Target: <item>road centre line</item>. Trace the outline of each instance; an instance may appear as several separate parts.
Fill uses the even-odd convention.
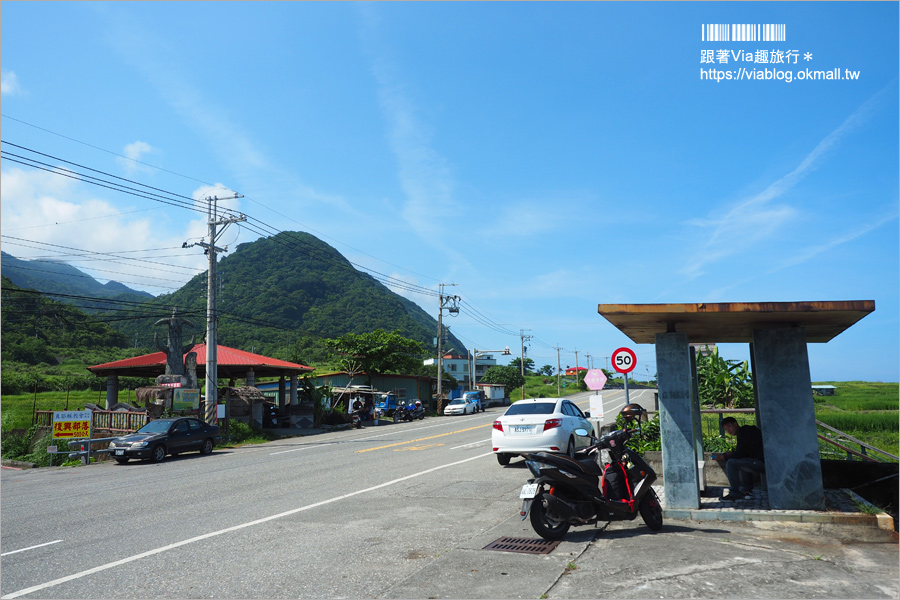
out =
[[[396,430],[381,434],[373,435],[366,437],[358,438],[354,438],[351,440],[335,441],[302,448],[298,448],[270,453],[269,456],[280,454],[299,451],[309,448],[323,447],[329,445],[361,442],[398,434],[400,432]],[[424,426],[413,429],[412,431],[420,431],[426,429],[437,427],[444,427],[452,424],[444,422],[446,423],[438,423]],[[378,427],[369,425],[367,427]]]
[[[492,452],[479,455],[439,466],[360,490],[259,519],[205,534],[170,544],[66,576],[1,596],[0,599],[11,599],[50,588],[65,583],[114,568],[190,544],[296,514],[308,510],[326,505],[397,484],[411,479],[492,455]]]
[[[29,547],[7,552],[0,554],[0,556],[5,556],[34,549],[62,542],[64,540],[56,540],[53,541]]]
[[[403,442],[399,442],[378,447],[355,451],[357,453],[363,453],[371,451],[378,450],[395,446],[413,443],[437,438],[473,430],[488,426],[492,424],[484,424],[469,428],[448,432],[436,435]]]

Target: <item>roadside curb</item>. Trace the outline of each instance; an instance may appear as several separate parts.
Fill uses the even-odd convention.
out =
[[[19,469],[27,469],[38,468],[36,463],[22,461],[3,459],[0,461],[0,465],[7,467]]]

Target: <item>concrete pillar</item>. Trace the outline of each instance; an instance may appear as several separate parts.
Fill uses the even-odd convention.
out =
[[[697,459],[694,436],[695,426],[692,396],[691,361],[687,333],[663,333],[655,336],[658,379],[660,424],[666,508],[699,509],[700,502]]]
[[[298,377],[296,373],[295,373],[290,376],[290,403],[293,407],[298,405]]]
[[[753,347],[756,381],[764,447],[769,504],[772,509],[825,510],[824,489],[819,454],[805,331],[802,327],[754,330]]]
[[[253,369],[249,369],[246,376],[247,382],[247,386],[252,387],[256,386],[255,385],[255,373]]]
[[[115,404],[118,402],[118,375],[114,374],[110,374],[107,379],[106,408],[108,411]]]
[[[279,383],[277,401],[277,405],[279,409],[284,408],[286,403],[286,383],[284,375],[279,376]]]

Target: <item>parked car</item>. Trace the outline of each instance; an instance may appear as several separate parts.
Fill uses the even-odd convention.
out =
[[[156,462],[162,461],[166,455],[176,455],[184,452],[198,451],[202,454],[210,454],[216,444],[222,442],[219,426],[210,425],[196,418],[188,417],[180,418],[164,418],[150,421],[136,432],[115,438],[109,444],[109,453],[118,463],[125,463],[132,459],[150,459]]]
[[[544,452],[564,453],[573,458],[576,451],[592,444],[593,424],[588,420],[589,412],[582,412],[580,408],[569,400],[558,398],[537,398],[520,400],[511,405],[501,417],[493,422],[492,439],[492,449],[501,465],[507,465],[512,457],[525,453]],[[575,432],[582,428],[588,435],[582,436]]]
[[[473,414],[476,412],[476,405],[471,399],[461,398],[456,398],[449,403],[444,409],[444,415]]]
[[[476,407],[475,412],[482,411],[482,413],[485,409],[485,405],[483,401],[483,392],[479,391],[468,391],[463,393],[462,398],[467,399],[471,399],[475,403]]]

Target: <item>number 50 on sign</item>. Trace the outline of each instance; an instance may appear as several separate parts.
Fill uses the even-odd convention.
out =
[[[613,366],[616,371],[620,373],[629,373],[636,367],[636,355],[631,349],[623,347],[614,351],[611,357]]]

